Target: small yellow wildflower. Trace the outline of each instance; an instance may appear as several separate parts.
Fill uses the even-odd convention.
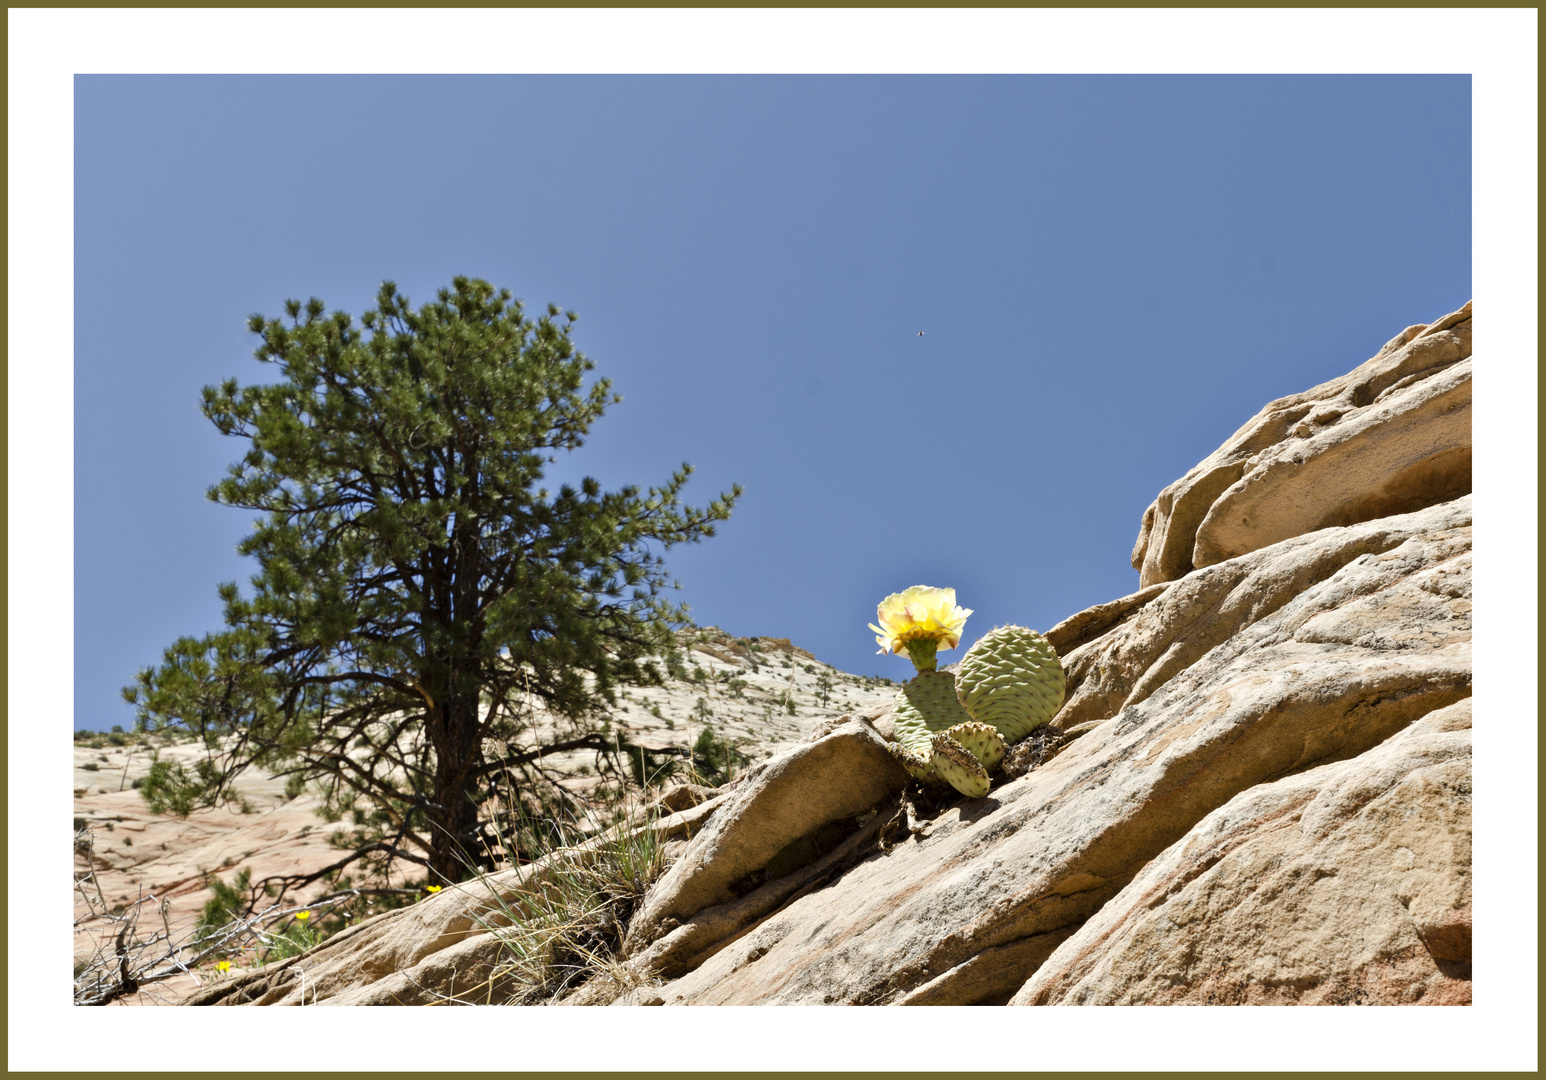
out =
[[[228,972],[231,968],[231,962],[227,960],[223,960],[217,963],[217,970],[221,973]]]
[[[432,894],[441,891],[442,887],[437,885],[426,885],[425,888],[427,892]]]
[[[881,653],[895,653],[905,648],[918,671],[934,670],[936,666],[935,653],[938,648],[951,649],[958,645],[965,622],[973,611],[955,605],[955,590],[918,585],[889,596],[878,605],[877,616],[880,625],[870,624],[870,629],[876,633]]]
[[[310,911],[303,910],[296,913],[295,918],[300,921],[308,920],[310,916]]]

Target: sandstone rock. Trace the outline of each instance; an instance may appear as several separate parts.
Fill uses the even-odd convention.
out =
[[[1344,376],[1269,404],[1213,454],[1164,490],[1146,512],[1132,558],[1142,586],[1178,579],[1188,572],[1324,527],[1353,524],[1452,500],[1471,491],[1471,309],[1472,303],[1430,325],[1408,327],[1368,361]]]
[[[312,874],[336,863],[343,853],[327,839],[337,828],[316,817],[320,799],[308,793],[292,800],[285,794],[286,778],[256,771],[240,775],[234,791],[254,812],[241,814],[235,806],[196,811],[185,819],[149,813],[131,784],[146,774],[153,756],[130,738],[122,746],[75,743],[75,818],[95,831],[93,859],[108,905],[133,902],[142,892],[169,903],[168,918],[176,941],[187,940],[212,893],[205,885],[206,870],[228,882],[244,866],[255,876]],[[861,715],[887,706],[894,690],[830,669],[785,640],[761,639],[745,644],[707,627],[692,634],[708,633],[731,660],[695,653],[706,680],[668,679],[665,686],[636,688],[622,695],[614,710],[615,729],[625,742],[675,756],[685,756],[697,730],[675,722],[693,711],[697,699],[707,693],[721,730],[746,730],[754,720],[758,734],[736,738],[740,750],[755,760],[805,742],[810,730],[839,708]],[[200,989],[214,974],[207,970],[151,984],[116,1003],[129,1005],[169,1003]],[[100,945],[112,949],[116,926],[106,922],[90,925],[84,902],[77,896],[76,917],[89,923],[73,936],[77,962],[86,961]],[[593,764],[589,752],[552,755],[547,761],[572,793],[583,795],[602,780],[599,775],[579,775],[574,767]],[[418,882],[424,872],[413,864],[397,863],[389,878],[354,873],[356,885],[399,886]],[[676,812],[707,796],[709,788],[681,785],[662,793],[661,812]],[[160,746],[159,757],[191,767],[206,753],[198,742]],[[533,728],[534,740],[546,746],[561,739],[550,719]],[[798,716],[780,707],[772,717],[764,716],[766,705],[789,694],[799,703]],[[293,902],[326,890],[320,883],[286,897]],[[833,679],[824,706],[819,695],[823,678]],[[684,838],[667,842],[668,857],[686,843]],[[732,678],[742,681],[740,696],[727,691]],[[77,874],[87,869],[84,855],[76,853]]]
[[[678,784],[665,789],[658,800],[658,806],[666,814],[674,813],[689,809],[706,801],[714,795],[716,789],[694,784]]]
[[[166,903],[166,923],[179,941],[191,936],[206,903],[215,897],[208,884],[211,875],[229,883],[241,869],[251,869],[253,879],[314,873],[336,862],[342,853],[326,839],[331,829],[315,815],[320,799],[306,794],[290,801],[267,796],[274,807],[247,815],[234,808],[200,809],[183,818],[149,813],[137,789],[105,793],[88,792],[76,797],[74,808],[77,827],[89,827],[94,835],[89,858],[107,905],[128,904],[146,894]],[[105,945],[111,953],[112,924],[92,925],[82,897],[75,896],[75,914],[83,929],[74,936],[75,959],[80,962]],[[154,1004],[178,998],[201,987],[197,976],[179,975],[119,1000],[126,1005]],[[78,878],[88,871],[87,853],[77,850],[73,858]],[[141,924],[159,928],[161,916],[155,915]]]
[[[1092,607],[1069,617],[1048,630],[1045,636],[1062,658],[1081,645],[1102,636],[1131,619],[1150,602],[1169,588],[1169,582],[1161,582],[1144,588],[1133,594]]]
[[[851,721],[822,737],[761,764],[750,771],[711,824],[695,838],[682,857],[649,893],[629,928],[624,952],[635,954],[703,909],[736,899],[732,887],[765,867],[790,845],[828,825],[864,812],[905,786],[907,775],[887,750],[882,736],[862,721]]]
[[[853,721],[858,721],[872,728],[886,740],[890,741],[894,739],[894,727],[893,716],[895,704],[893,699],[854,713],[847,713],[822,722],[816,726],[806,741],[813,742],[829,735],[840,727]]]
[[[763,918],[791,900],[821,887],[869,851],[882,831],[893,822],[889,808],[874,814],[870,819],[813,862],[766,882],[747,894],[729,902],[701,910],[630,959],[628,969],[637,981],[657,981],[660,976],[671,977],[685,973],[733,942]],[[583,991],[563,1004],[590,1004],[594,996]],[[603,996],[609,988],[598,987]]]
[[[404,909],[382,913],[343,930],[307,952],[215,984],[187,998],[185,1005],[287,1004],[428,1004],[452,998],[465,1001],[500,1000],[498,980],[492,981],[503,946],[492,930],[510,923],[507,913],[526,914],[529,897],[543,886],[566,859],[591,855],[608,840],[602,836],[524,867],[454,886]],[[665,838],[693,833],[718,810],[724,799],[717,797],[651,825]]]
[[[1012,1004],[1469,1004],[1471,999],[1471,703],[1469,699],[1435,711],[1363,755],[1247,790],[1213,812],[1158,858],[1053,953],[1012,1000]]]
[[[1349,527],[1328,529],[1280,543],[1267,550],[1190,573],[1181,581],[1153,587],[1159,593],[1118,627],[1061,655],[1067,681],[1066,702],[1052,722],[1063,730],[1116,715],[1124,707],[1139,703],[1179,672],[1306,591],[1356,562],[1394,569],[1426,565],[1431,557],[1420,543],[1408,547],[1421,534],[1466,553],[1443,572],[1463,575],[1459,594],[1445,595],[1446,586],[1435,582],[1438,593],[1423,591],[1409,594],[1405,602],[1420,604],[1421,611],[1389,612],[1388,634],[1423,632],[1430,618],[1445,626],[1457,619],[1469,627],[1469,534],[1472,501],[1466,497],[1423,514],[1401,515]],[[1357,606],[1341,617],[1357,620],[1362,633],[1377,633],[1386,620]],[[1301,640],[1322,640],[1315,635],[1332,631],[1324,619]]]
[[[890,853],[873,853],[837,880],[794,901],[658,993],[667,1004],[825,1003],[1001,1003],[1008,1000],[1043,961],[1154,858],[1233,797],[1256,786],[1365,753],[1422,716],[1470,695],[1469,562],[1469,500],[1382,523],[1398,541],[1376,551],[1363,551],[1370,529],[1333,529],[1246,557],[1259,581],[1295,577],[1306,563],[1305,541],[1322,546],[1323,563],[1335,566],[1258,618],[1245,620],[1226,640],[1194,657],[1151,693],[1090,732],[1053,761],[977,800],[962,800]],[[1143,614],[1112,635],[1137,633]]]

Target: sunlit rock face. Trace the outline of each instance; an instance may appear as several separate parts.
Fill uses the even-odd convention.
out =
[[[1342,949],[1263,975],[1271,948],[1289,951],[1261,921],[1211,922],[1200,899],[1176,948],[1215,953],[1249,955],[1241,944],[1249,935],[1264,959],[1240,986],[1225,987],[1210,969],[1197,975],[1222,1000],[1284,1000],[1288,984],[1310,999],[1313,987],[1335,983],[1326,1000],[1345,1000],[1383,964],[1445,1001],[1468,994],[1443,982],[1463,973],[1424,944],[1469,908],[1469,749],[1445,745],[1434,751],[1442,777],[1387,744],[1427,716],[1470,697],[1470,499],[1412,514],[1296,538],[1189,576],[1144,607],[1137,616],[1083,647],[1086,657],[1108,657],[1100,707],[1083,706],[1083,720],[1105,720],[1030,774],[950,807],[897,847],[871,856],[819,890],[804,895],[659,993],[666,1003],[1005,1003],[1045,967],[1080,949],[1078,993],[1027,992],[1021,1000],[1042,1004],[1122,995],[1101,980],[1143,971],[1143,946],[1133,945],[1128,968],[1096,965],[1113,938],[1082,930],[1092,918],[1138,904],[1139,875],[1206,844],[1219,828],[1208,816],[1224,806],[1234,829],[1251,804],[1299,777],[1306,801],[1322,789],[1384,791],[1391,807],[1362,822],[1358,799],[1326,796],[1316,828],[1293,852],[1307,860],[1330,844],[1345,882],[1387,888],[1362,952],[1343,949],[1349,929],[1323,931],[1324,944]],[[1454,818],[1436,852],[1419,855],[1401,831],[1379,831],[1416,805],[1423,815]],[[1428,915],[1402,905],[1402,885],[1382,868],[1405,847],[1439,885],[1425,886]],[[1201,606],[1230,629],[1215,646],[1191,641]],[[1294,935],[1320,913],[1313,905],[1277,927]],[[1072,677],[1101,670],[1093,660],[1076,665]],[[1273,595],[1263,583],[1276,581],[1290,595]],[[1148,1000],[1149,985],[1121,1000]]]
[[[898,735],[887,704],[857,703],[727,786],[665,820],[674,864],[641,899],[612,969],[561,995],[558,1004],[1468,1004],[1471,999],[1471,679],[1470,304],[1430,325],[1409,328],[1349,375],[1268,407],[1152,505],[1135,553],[1140,589],[1069,617],[1046,631],[1066,675],[1066,699],[1031,755],[976,799],[918,787],[886,748]],[[322,1004],[433,998],[498,963],[497,940],[477,922],[488,898],[447,893],[322,944],[306,957],[306,989]],[[199,999],[213,1003],[298,1002],[299,977],[251,974]],[[490,884],[513,898],[541,884],[539,865]]]
[[[1350,525],[1450,501],[1471,492],[1471,307],[1471,303],[1429,325],[1412,325],[1390,340],[1377,355],[1342,377],[1267,405],[1214,453],[1160,493],[1145,513],[1131,560],[1146,587],[1321,528]]]

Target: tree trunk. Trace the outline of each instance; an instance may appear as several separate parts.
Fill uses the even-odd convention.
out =
[[[455,883],[470,875],[480,853],[476,850],[478,815],[473,781],[482,763],[482,745],[477,698],[469,700],[454,698],[441,707],[440,723],[430,725],[436,758],[434,800],[437,809],[431,814],[429,879],[431,884]]]

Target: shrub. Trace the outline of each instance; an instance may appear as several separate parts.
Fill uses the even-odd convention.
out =
[[[213,804],[213,798],[201,792],[199,785],[180,762],[159,759],[154,761],[138,786],[148,810],[156,814],[170,813],[185,818],[195,809]],[[214,770],[213,764],[205,759],[196,762],[195,773],[201,778]]]
[[[205,884],[215,894],[204,906],[195,934],[196,940],[202,940],[218,936],[218,931],[236,919],[244,916],[248,906],[248,894],[251,888],[251,867],[245,867],[236,874],[230,884],[223,882],[217,875],[207,874]]]
[[[728,739],[718,736],[712,727],[705,727],[692,747],[692,763],[703,782],[709,786],[719,787],[733,779],[736,766],[749,763],[750,759]]]

